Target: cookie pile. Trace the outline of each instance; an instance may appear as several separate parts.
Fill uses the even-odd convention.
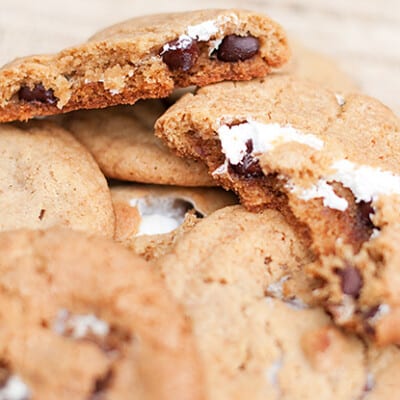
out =
[[[87,42],[52,55],[21,58],[0,69],[0,204],[3,211],[0,225],[0,400],[69,400],[182,399],[189,400],[256,399],[386,400],[400,397],[400,304],[399,289],[400,250],[400,119],[378,101],[358,93],[353,83],[330,61],[289,40],[281,27],[265,15],[243,10],[206,10],[175,14],[162,14],[133,19],[99,32]]]

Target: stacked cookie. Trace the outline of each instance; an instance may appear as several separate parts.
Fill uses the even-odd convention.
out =
[[[189,13],[156,15],[134,19],[97,33],[88,42],[53,55],[21,58],[0,69],[0,134],[3,169],[0,194],[3,215],[0,224],[0,399],[15,400],[38,399],[358,399],[367,400],[397,398],[399,394],[400,338],[397,274],[400,215],[400,172],[397,158],[400,148],[400,120],[377,100],[351,93],[355,86],[328,61],[294,43],[294,56],[289,63],[289,43],[281,27],[264,15],[242,10],[207,10]]]

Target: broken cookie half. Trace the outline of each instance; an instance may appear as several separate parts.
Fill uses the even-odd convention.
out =
[[[214,178],[225,188],[234,190],[240,195],[242,203],[251,210],[260,210],[266,207],[277,208],[294,222],[307,240],[318,259],[308,269],[309,273],[321,280],[321,287],[313,293],[329,310],[338,324],[374,338],[380,343],[400,343],[400,325],[392,322],[400,311],[400,297],[392,281],[400,267],[396,260],[398,256],[393,246],[400,233],[396,227],[400,222],[400,121],[391,111],[377,101],[363,95],[351,94],[344,97],[315,85],[286,76],[272,76],[261,80],[246,82],[226,82],[200,89],[195,95],[187,94],[167,111],[156,123],[156,133],[180,155],[205,161]]]
[[[88,42],[62,51],[54,55],[34,56],[18,59],[0,69],[0,122],[29,119],[36,116],[51,115],[79,109],[101,108],[119,104],[134,104],[138,99],[167,97],[175,87],[184,87],[192,85],[202,86],[224,80],[245,80],[265,76],[272,67],[279,67],[287,61],[289,53],[285,34],[281,27],[264,15],[244,10],[204,10],[199,11],[138,17],[114,26],[96,34]]]

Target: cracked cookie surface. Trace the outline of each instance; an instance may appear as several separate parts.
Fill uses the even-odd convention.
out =
[[[105,179],[92,157],[83,146],[79,144],[69,132],[54,124],[44,121],[32,121],[26,124],[4,124],[0,126],[0,230],[9,230],[22,228],[43,229],[53,226],[61,226],[112,237],[114,233],[114,216],[109,188]]]
[[[395,346],[382,350],[340,330],[321,307],[317,306],[311,294],[316,284],[304,276],[302,268],[313,259],[306,246],[300,242],[296,232],[276,210],[265,210],[258,214],[249,212],[239,205],[219,210],[198,223],[191,231],[180,237],[170,254],[158,259],[157,266],[169,289],[184,306],[187,314],[193,323],[195,337],[206,369],[207,399],[274,399],[278,400],[327,399],[376,399],[388,382],[394,382],[386,368],[393,370],[400,360],[400,352]],[[398,382],[391,389],[396,390]]]
[[[108,28],[96,34],[86,43],[63,50],[53,55],[34,56],[17,59],[0,69],[0,121],[25,120],[36,116],[57,114],[79,109],[100,108],[120,104],[132,104],[141,99],[166,97],[177,87],[184,87],[192,85],[202,86],[224,80],[246,80],[267,75],[272,67],[278,67],[287,61],[289,53],[285,34],[280,26],[264,15],[249,11],[233,10],[205,10],[189,12],[152,15],[135,18]]]
[[[381,243],[393,243],[391,237],[397,237],[397,225],[400,221],[399,205],[400,197],[400,121],[390,110],[376,100],[359,94],[349,94],[344,98],[331,91],[291,77],[273,76],[261,80],[235,83],[226,82],[200,89],[195,95],[187,94],[167,111],[156,123],[156,131],[178,154],[204,160],[217,181],[225,187],[236,191],[247,208],[255,210],[268,206],[277,208],[296,223],[304,235],[308,236],[313,250],[319,259],[314,268],[307,269],[314,276],[321,278],[321,290],[315,293],[328,309],[336,308],[335,321],[383,344],[400,342],[400,330],[397,324],[385,324],[384,320],[396,321],[400,306],[396,288],[388,282],[396,275],[395,256]],[[354,278],[348,285],[344,277],[349,265]],[[383,312],[375,313],[371,321],[370,313],[382,305]]]
[[[181,309],[171,298],[162,282],[145,261],[122,247],[107,240],[65,230],[15,231],[0,234],[0,299],[1,303],[0,322],[0,397],[15,400],[77,399],[90,400],[106,398],[112,400],[133,398],[160,399],[182,398],[187,399],[202,399],[202,377],[190,326]]]

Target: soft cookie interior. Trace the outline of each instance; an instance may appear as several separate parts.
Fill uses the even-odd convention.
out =
[[[174,88],[195,85],[202,86],[223,80],[244,80],[266,75],[272,67],[277,67],[285,63],[288,58],[288,48],[285,35],[281,27],[264,15],[242,10],[206,10],[193,12],[154,15],[136,18],[114,26],[96,34],[87,42],[52,55],[21,58],[3,67],[0,71],[0,121],[23,120],[34,116],[55,114],[83,108],[99,108],[120,104],[132,104],[142,98],[160,98],[168,96]]]

